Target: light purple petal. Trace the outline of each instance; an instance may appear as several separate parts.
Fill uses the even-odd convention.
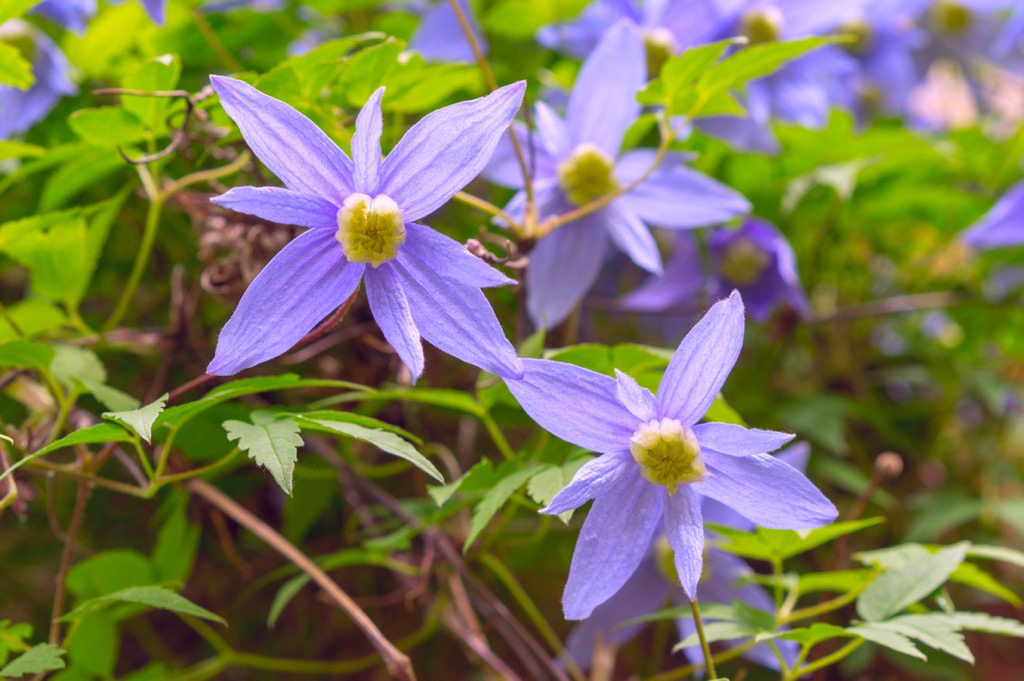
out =
[[[776,529],[808,529],[823,526],[833,521],[837,515],[836,507],[801,473],[776,457],[765,454],[738,457],[702,449],[702,456],[712,476],[694,484],[695,489],[701,494],[729,506],[759,526]]]
[[[234,313],[220,334],[214,359],[206,370],[213,375],[230,375],[278,356],[287,351],[317,324],[346,300],[355,290],[363,273],[364,265],[346,262],[333,232],[327,230],[310,230],[297,237],[272,259],[249,286]]]
[[[498,270],[472,254],[461,244],[446,236],[424,225],[416,223],[406,223],[406,241],[401,248],[423,261],[431,263],[439,275],[468,286],[482,288],[514,284],[514,280],[508,278]]]
[[[638,266],[657,275],[662,272],[661,257],[656,243],[649,229],[640,218],[629,206],[617,201],[610,204],[601,211],[610,239],[621,250]]]
[[[374,92],[361,110],[356,120],[355,131],[352,141],[353,182],[355,191],[375,197],[379,187],[382,158],[380,142],[383,127],[381,107],[381,101],[385,88],[381,87]]]
[[[809,443],[805,442],[797,442],[777,453],[776,457],[800,472],[805,473],[808,463],[811,450]]]
[[[744,197],[729,187],[683,165],[681,159],[669,156],[650,177],[619,200],[638,214],[644,221],[657,226],[678,229],[694,228],[728,221],[748,213],[752,207]],[[626,153],[616,166],[616,174],[621,185],[629,184],[643,175],[654,160],[654,152],[650,150],[637,150]]]
[[[964,232],[961,238],[965,243],[975,248],[994,248],[1021,245],[1024,241],[1024,181],[1015,185],[977,222]]]
[[[572,134],[563,119],[556,114],[552,108],[542,101],[538,101],[534,107],[535,115],[535,123],[538,137],[545,150],[553,157],[560,158],[572,152]]]
[[[153,22],[159,26],[163,26],[165,22],[166,4],[168,0],[139,0]]]
[[[638,29],[630,20],[622,20],[610,29],[584,63],[571,93],[567,109],[567,121],[575,146],[585,143],[592,143],[613,158],[617,156],[625,132],[639,115],[641,107],[635,99],[646,78],[646,52]]]
[[[608,246],[608,237],[598,214],[585,217],[558,227],[540,241],[530,253],[526,279],[527,310],[535,326],[551,328],[565,320],[595,282],[603,263]]]
[[[712,422],[697,424],[692,428],[700,446],[733,456],[744,456],[772,452],[792,440],[794,435],[788,433],[745,428],[734,424]]]
[[[417,51],[428,61],[447,62],[473,62],[474,54],[457,17],[448,0],[442,0],[425,9],[420,24],[409,42],[409,49]],[[464,0],[459,1],[482,48],[486,51],[487,45],[480,37],[480,31],[472,11],[472,7]]]
[[[678,419],[685,425],[696,423],[708,410],[724,383],[737,359],[743,343],[744,328],[743,303],[738,293],[734,292],[728,299],[715,304],[680,343],[660,383],[657,394],[660,414]]]
[[[563,606],[566,619],[578,620],[588,618],[596,607],[618,592],[637,568],[647,551],[652,537],[661,520],[665,491],[663,487],[646,482],[637,470],[630,475],[624,476],[617,485],[595,500],[580,531],[563,596]]]
[[[639,385],[635,379],[615,368],[616,379],[616,394],[619,402],[629,410],[635,416],[642,421],[648,421],[657,418],[657,404],[653,394],[647,389]]]
[[[629,440],[641,422],[617,401],[617,382],[612,378],[578,366],[549,360],[523,359],[525,373],[522,379],[506,381],[508,387],[527,413],[541,426],[559,438],[594,452],[614,452],[629,446]]]
[[[621,299],[620,303],[624,309],[641,312],[665,310],[676,305],[692,301],[705,285],[704,267],[698,243],[690,233],[681,232],[676,234],[676,243],[672,254],[667,261],[663,275],[650,277],[634,291]]]
[[[337,219],[338,207],[322,198],[278,187],[234,187],[224,194],[210,199],[214,203],[238,212],[254,216],[276,223],[312,228],[337,229]]]
[[[675,563],[681,585],[688,598],[692,599],[700,580],[703,564],[704,533],[700,501],[689,485],[682,485],[674,494],[670,494],[665,505],[665,531],[669,544],[673,550]]]
[[[374,317],[385,338],[409,369],[414,382],[422,375],[425,363],[424,354],[419,332],[413,320],[408,300],[400,282],[390,267],[386,264],[376,268],[366,268],[364,275],[368,301]]]
[[[515,351],[505,334],[490,304],[478,287],[460,284],[442,275],[438,270],[436,255],[428,260],[421,260],[414,251],[403,249],[395,260],[388,263],[398,278],[409,302],[413,319],[422,337],[439,349],[470,364],[504,377],[517,378],[522,375],[523,368]]]
[[[389,196],[400,206],[406,221],[412,222],[436,210],[473,179],[485,168],[499,140],[508,128],[520,106],[525,89],[525,81],[500,88],[488,96],[448,106],[425,116],[408,131],[384,161],[379,191]]]
[[[219,76],[211,76],[211,81],[225,110],[239,127],[247,143],[260,160],[291,189],[299,193],[314,195],[338,205],[353,191],[352,163],[342,150],[308,118],[284,102],[264,94],[240,80]]]
[[[544,514],[557,515],[578,508],[585,503],[602,495],[623,476],[636,466],[627,450],[620,450],[595,457],[581,467],[567,486],[557,493],[550,504],[539,512]]]

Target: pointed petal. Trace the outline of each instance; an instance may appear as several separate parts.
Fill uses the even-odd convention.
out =
[[[572,140],[571,133],[565,122],[552,108],[542,101],[538,101],[535,106],[535,123],[539,139],[546,152],[557,159],[569,154],[572,150]]]
[[[372,196],[376,196],[379,186],[382,158],[380,142],[382,131],[382,122],[381,101],[385,88],[381,87],[374,92],[361,110],[356,120],[352,144],[353,182],[355,191]]]
[[[702,456],[712,476],[693,485],[699,493],[727,505],[761,527],[777,529],[811,529],[831,523],[837,516],[837,509],[804,475],[776,457],[765,454],[736,457],[709,450],[702,450]]]
[[[805,473],[807,468],[808,463],[811,450],[809,443],[801,441],[793,444],[776,454],[778,458],[800,472]]]
[[[647,389],[639,385],[635,379],[615,368],[616,379],[616,394],[619,402],[629,410],[635,416],[642,421],[648,421],[657,418],[657,403],[652,393]]]
[[[406,223],[406,241],[401,248],[422,261],[431,263],[438,274],[464,285],[479,288],[516,284],[514,280],[508,278],[498,270],[472,254],[461,244],[446,236],[424,225],[416,223]]]
[[[975,249],[1015,246],[1024,243],[1024,192],[1024,181],[1014,186],[978,221],[962,234],[961,239],[967,244]]]
[[[337,229],[337,217],[338,207],[330,202],[315,196],[298,193],[281,187],[235,187],[220,196],[212,198],[212,202],[235,211],[254,216],[276,223],[312,228]]]
[[[286,103],[264,94],[240,80],[219,76],[210,76],[213,87],[218,92],[222,106],[239,127],[245,140],[259,159],[292,190],[304,194],[314,195],[338,205],[353,191],[352,163],[330,138],[305,116]]]
[[[567,108],[567,122],[574,141],[573,147],[583,143],[592,143],[613,158],[617,157],[626,130],[638,118],[641,108],[635,99],[646,78],[646,52],[638,29],[631,21],[621,20],[607,32],[584,63],[572,91]]]
[[[165,23],[166,7],[167,0],[140,0],[143,7],[153,22],[162,27]]]
[[[606,230],[601,223],[601,212],[558,227],[538,243],[530,253],[526,279],[527,310],[534,324],[551,328],[565,320],[595,282],[604,260],[608,245]]]
[[[525,81],[500,88],[488,96],[448,106],[425,116],[408,131],[384,161],[379,191],[389,196],[400,206],[406,221],[412,222],[436,210],[479,174],[487,164],[500,138],[507,130],[520,106],[525,89]]]
[[[795,435],[782,432],[752,429],[732,424],[712,422],[693,425],[693,431],[700,445],[709,449],[732,456],[743,456],[773,452],[793,439]]]
[[[715,304],[684,338],[676,350],[658,388],[659,414],[680,420],[684,425],[690,425],[698,421],[708,410],[724,383],[737,359],[742,346],[744,330],[743,303],[738,293],[734,292],[728,299]]]
[[[618,591],[635,571],[646,553],[653,535],[661,519],[665,493],[664,488],[646,482],[635,470],[631,475],[623,478],[620,483],[595,500],[581,529],[574,552],[569,574],[563,595],[563,606],[566,619],[576,620],[588,618],[597,606],[606,601]]]
[[[690,301],[697,296],[705,284],[704,267],[699,246],[691,234],[684,232],[676,234],[677,241],[672,253],[665,265],[665,269],[663,275],[648,277],[637,289],[619,300],[623,309],[641,312],[666,310],[671,307]]]
[[[702,572],[703,560],[704,534],[700,501],[689,485],[683,485],[673,494],[667,495],[664,525],[667,539],[674,552],[674,559],[681,585],[688,598],[693,598]]]
[[[364,274],[367,296],[374,318],[386,339],[409,369],[415,382],[422,374],[424,367],[424,353],[419,333],[412,317],[409,304],[401,284],[390,267],[386,264],[376,268],[367,268]]]
[[[389,263],[399,280],[409,302],[412,315],[421,336],[437,348],[468,363],[500,376],[516,378],[522,375],[523,369],[515,350],[507,338],[490,304],[479,288],[463,285],[441,275],[433,264],[434,260],[421,260],[411,251],[402,250],[397,258]]]
[[[602,212],[606,219],[606,226],[610,239],[638,266],[652,273],[658,274],[662,273],[662,261],[657,245],[648,227],[629,206],[616,201],[606,207]]]
[[[355,291],[363,272],[363,265],[346,262],[332,232],[328,230],[310,230],[297,237],[272,259],[249,286],[234,313],[220,333],[214,358],[206,371],[215,375],[230,375],[278,356],[287,351],[318,323],[339,306]]]
[[[539,511],[544,514],[557,515],[578,508],[588,501],[599,497],[631,470],[630,466],[635,465],[627,451],[620,450],[593,458],[578,470],[569,484],[558,493],[547,507]]]
[[[505,381],[509,389],[532,419],[557,437],[592,451],[606,453],[628,448],[630,439],[641,422],[617,400],[617,382],[612,378],[578,366],[550,360],[525,359],[521,361],[526,372],[521,379]]]

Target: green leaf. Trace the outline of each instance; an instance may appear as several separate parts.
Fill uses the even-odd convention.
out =
[[[107,375],[105,368],[97,355],[88,349],[67,345],[56,345],[54,349],[55,355],[50,367],[51,374],[70,389],[76,387],[92,394],[109,409],[113,411],[127,411],[137,409],[140,405],[136,399],[116,389],[106,385]]]
[[[776,71],[786,63],[794,60],[820,47],[841,41],[834,37],[811,37],[790,41],[782,41],[756,44],[745,48],[711,68],[701,85],[703,90],[712,91],[736,88],[748,82],[762,78]]]
[[[0,0],[0,24],[23,15],[33,7],[38,4],[38,0]]]
[[[400,427],[388,423],[376,418],[352,412],[325,410],[306,412],[294,412],[293,415],[298,416],[311,420],[322,420],[346,422],[369,428],[387,431],[409,440],[417,444],[422,444],[422,439],[410,432]]]
[[[31,63],[24,58],[18,49],[8,43],[0,43],[0,85],[9,85],[24,91],[29,89],[35,82]]]
[[[128,428],[148,443],[152,440],[152,426],[159,414],[163,411],[169,396],[166,392],[162,397],[150,404],[135,410],[119,412],[106,412],[102,414],[103,418],[109,419],[117,422]]]
[[[749,639],[755,637],[756,631],[746,624],[738,621],[718,621],[704,624],[705,637],[708,643],[720,641],[740,639]],[[698,633],[694,632],[672,647],[672,651],[676,652],[699,644]]]
[[[847,638],[852,635],[844,628],[825,623],[817,622],[808,627],[801,629],[797,629],[778,633],[773,637],[796,641],[802,645],[813,646],[821,642],[835,638]]]
[[[183,493],[177,493],[170,496],[160,510],[168,509],[167,516],[159,531],[150,559],[156,579],[162,582],[166,581],[180,584],[186,581],[193,567],[200,537],[200,525],[189,522],[188,511],[188,496]]]
[[[697,96],[695,84],[722,56],[728,48],[740,42],[736,39],[730,39],[688,49],[681,54],[671,58],[665,62],[658,77],[650,82],[637,96],[639,103],[666,106],[670,114],[685,113],[693,106]]]
[[[54,357],[54,350],[46,344],[25,340],[13,340],[0,345],[0,367],[30,369],[47,372]]]
[[[465,542],[463,548],[463,553],[467,552],[469,548],[489,522],[515,491],[535,473],[537,467],[530,467],[525,469],[514,471],[500,478],[484,496],[478,505],[474,508]]]
[[[961,630],[971,631],[1024,638],[1024,623],[1013,619],[998,617],[983,613],[958,612],[950,616],[956,623]]]
[[[26,642],[32,635],[33,629],[31,625],[23,623],[12,624],[10,620],[0,620],[0,666],[5,665],[7,662],[11,653],[19,653],[27,651],[30,647]]]
[[[568,485],[578,470],[592,458],[588,456],[578,456],[560,465],[550,465],[541,469],[530,478],[527,485],[527,494],[535,501],[543,506],[548,506],[557,494]],[[574,511],[569,510],[557,516],[568,524]]]
[[[1024,568],[1024,553],[1007,547],[972,544],[967,553],[967,558],[979,558],[1000,561],[1009,563],[1018,567]]]
[[[884,572],[860,594],[856,603],[858,616],[870,622],[883,620],[926,597],[948,580],[950,576],[963,561],[970,546],[969,542],[961,542],[933,554],[923,547],[916,545],[906,545],[900,554],[890,553]],[[862,553],[856,557],[863,562]]]
[[[353,106],[363,105],[397,65],[399,55],[405,47],[404,42],[389,37],[382,43],[359,51],[344,61],[335,86],[337,90],[344,93],[348,103]]]
[[[64,303],[70,307],[77,307],[91,278],[87,231],[87,225],[84,219],[79,217],[53,224],[45,231],[40,230],[23,234],[20,238],[7,241],[3,246],[3,251],[30,270],[32,278],[32,286],[35,293],[50,300]]]
[[[283,490],[291,496],[293,471],[297,457],[297,447],[303,444],[298,423],[290,418],[278,418],[274,412],[264,411],[254,411],[251,415],[251,423],[233,420],[225,421],[223,425],[229,440],[238,440],[238,446],[261,466],[268,470]]]
[[[727,526],[708,524],[711,528],[723,538],[713,543],[719,547],[738,556],[763,560],[786,559],[807,551],[837,538],[884,522],[884,518],[877,517],[855,521],[836,523],[809,531],[777,530],[758,528],[751,533]]]
[[[138,116],[130,111],[115,107],[100,107],[77,110],[68,119],[69,125],[78,136],[85,141],[98,146],[107,146],[131,144],[146,139],[145,130]]]
[[[220,623],[226,624],[225,620],[217,615],[197,605],[166,587],[157,585],[147,585],[128,588],[106,595],[87,600],[63,617],[62,620],[75,620],[115,603],[129,603],[143,605],[158,609],[163,609]]]
[[[61,658],[66,652],[53,644],[45,643],[34,646],[8,664],[0,670],[0,677],[19,678],[27,674],[39,674],[44,672],[65,668],[65,663]]]
[[[885,622],[878,623],[880,627],[888,628],[937,650],[947,653],[957,658],[973,664],[974,658],[959,631],[960,627],[954,619],[947,615],[938,613],[932,613],[921,615],[904,615]]]
[[[0,481],[4,480],[11,473],[25,464],[37,458],[59,449],[78,444],[91,444],[117,442],[130,442],[132,438],[121,428],[112,424],[101,423],[86,428],[80,429],[63,438],[57,440],[46,447],[35,452],[16,462],[0,474]]]
[[[997,579],[974,564],[965,561],[950,575],[950,582],[966,585],[992,594],[1017,607],[1024,603],[1020,597],[1010,589],[1000,583]]]
[[[0,140],[0,161],[30,157],[44,156],[47,150],[43,147],[12,140]]]
[[[345,435],[372,444],[387,453],[396,456],[409,462],[432,477],[443,483],[444,478],[434,465],[408,442],[393,433],[378,429],[366,428],[356,424],[324,419],[309,419],[297,414],[295,420],[304,429],[313,429]]]
[[[56,306],[41,299],[35,298],[18,302],[8,308],[8,313],[18,327],[21,333],[16,332],[7,319],[0,316],[0,341],[20,339],[23,333],[25,337],[33,337],[53,330],[61,326],[66,320],[65,314]]]
[[[145,91],[170,91],[177,87],[181,69],[180,61],[176,55],[167,54],[142,63],[125,78],[122,85],[127,89]],[[165,119],[168,109],[175,100],[171,98],[135,95],[123,95],[121,99],[123,107],[147,128],[156,133],[167,133]]]
[[[860,637],[900,653],[923,660],[927,660],[926,656],[918,649],[912,640],[899,632],[885,626],[885,623],[875,622],[851,627],[847,631]]]

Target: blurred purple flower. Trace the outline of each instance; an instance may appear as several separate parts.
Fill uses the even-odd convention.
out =
[[[594,500],[577,542],[562,602],[566,619],[584,619],[622,588],[643,560],[656,530],[664,528],[683,591],[692,599],[701,574],[704,539],[701,497],[717,500],[759,526],[784,529],[815,528],[835,519],[837,510],[803,474],[767,453],[790,441],[792,435],[721,423],[698,423],[711,406],[740,353],[743,337],[743,302],[737,292],[713,306],[680,343],[662,379],[656,396],[619,371],[616,379],[576,366],[548,360],[525,359],[523,379],[505,381],[526,412],[540,425],[559,438],[603,455],[588,461],[542,513],[559,514]]]
[[[252,150],[286,185],[282,187],[237,187],[214,200],[217,204],[271,221],[311,228],[286,246],[253,281],[221,333],[209,374],[229,375],[282,354],[348,298],[364,279],[370,307],[384,335],[417,379],[425,366],[421,336],[443,351],[499,375],[519,377],[523,368],[481,289],[513,282],[469,253],[463,246],[416,221],[436,210],[482,170],[520,105],[526,83],[511,84],[484,98],[463,102],[433,112],[414,125],[382,162],[380,145],[382,88],[375,92],[357,117],[351,159],[300,112],[238,80],[215,76],[211,79],[228,114],[235,121]]]
[[[554,229],[530,252],[530,265],[526,273],[527,309],[534,324],[553,326],[565,319],[594,283],[611,244],[628,255],[637,265],[653,273],[662,271],[661,257],[648,225],[674,229],[688,229],[726,221],[748,212],[750,204],[735,191],[684,166],[685,155],[670,152],[655,171],[645,176],[655,160],[655,150],[643,149],[619,153],[624,134],[641,112],[634,98],[644,81],[643,44],[634,26],[622,21],[608,33],[583,66],[569,100],[565,121],[542,103],[536,104],[536,140],[521,134],[533,164],[533,181],[540,220],[562,214],[639,181],[639,185],[595,211]],[[487,175],[498,184],[521,189],[523,177],[508,143],[497,152]],[[506,209],[513,216],[522,215],[526,193],[519,192]]]
[[[25,133],[33,126],[47,116],[61,98],[78,93],[77,87],[70,79],[70,65],[55,43],[41,31],[20,20],[12,20],[0,25],[0,41],[15,45],[31,64],[35,82],[26,91],[7,85],[0,85],[0,139],[6,139]]]
[[[97,8],[96,0],[45,0],[34,7],[32,11],[45,17],[76,33],[83,33],[89,20],[96,14]]]
[[[448,0],[442,0],[434,3],[417,2],[412,5],[421,16],[421,21],[410,41],[408,47],[422,55],[427,61],[446,62],[473,62],[475,56],[455,13]],[[481,32],[471,8],[466,0],[459,0],[460,5],[468,20],[482,49],[486,52],[488,46],[481,36]]]
[[[1024,182],[1020,182],[1009,189],[982,218],[967,229],[961,236],[961,240],[966,244],[976,249],[986,249],[1024,245]]]

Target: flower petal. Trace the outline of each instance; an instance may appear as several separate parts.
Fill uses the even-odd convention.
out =
[[[631,293],[619,300],[623,309],[640,312],[659,311],[690,301],[695,298],[705,285],[704,266],[698,243],[689,232],[676,233],[676,242],[672,254],[667,261],[662,275],[650,277]]]
[[[801,441],[793,444],[780,452],[776,453],[776,457],[800,472],[805,473],[807,467],[811,449],[810,445],[806,442]]]
[[[689,485],[684,485],[668,496],[665,506],[665,531],[669,544],[674,552],[674,559],[681,585],[688,598],[692,599],[700,579],[703,563],[704,534],[700,501]]]
[[[319,197],[300,193],[280,187],[234,187],[224,194],[210,199],[214,203],[238,212],[254,216],[276,223],[312,228],[322,228],[337,229],[337,206]]]
[[[346,262],[333,233],[327,230],[311,230],[301,234],[276,255],[252,282],[219,336],[215,357],[207,369],[208,374],[229,375],[278,356],[287,351],[318,323],[339,306],[355,291],[363,272],[363,265]]]
[[[648,550],[651,539],[661,520],[665,493],[664,488],[647,482],[635,471],[595,500],[581,529],[574,552],[563,596],[563,608],[566,619],[577,620],[588,618],[596,607],[617,593],[635,571]]]
[[[553,157],[560,158],[572,152],[572,134],[565,122],[553,109],[544,102],[539,101],[534,105],[535,117],[535,123],[538,137],[544,149]]]
[[[406,221],[414,221],[436,210],[473,179],[485,168],[499,140],[508,128],[520,106],[525,89],[525,81],[500,88],[486,97],[454,104],[427,115],[409,130],[383,162],[380,189],[399,205]]]
[[[660,274],[662,270],[662,261],[657,245],[648,227],[630,207],[619,202],[614,202],[602,210],[610,239],[638,266],[654,274]]]
[[[581,467],[567,486],[557,493],[550,504],[539,512],[548,515],[556,515],[578,508],[587,502],[600,496],[630,470],[632,459],[628,452],[623,449],[594,457]]]
[[[714,422],[710,423],[701,423],[692,427],[700,446],[732,456],[744,456],[772,452],[792,440],[796,436],[788,433],[755,429],[748,429],[738,425]]]
[[[729,374],[738,357],[743,341],[744,330],[743,303],[738,293],[734,292],[727,300],[716,303],[684,338],[678,347],[659,385],[657,396],[660,415],[678,419],[685,425],[692,425],[707,412]]]
[[[426,263],[431,263],[437,273],[464,285],[481,288],[515,284],[514,280],[508,278],[498,270],[472,254],[461,244],[446,236],[424,225],[416,223],[406,223],[406,241],[401,248]]]
[[[260,160],[291,189],[299,193],[314,195],[338,205],[353,191],[352,163],[342,150],[308,118],[286,103],[264,94],[240,80],[219,76],[210,76],[213,87],[218,92],[222,106],[239,127],[247,143]]]
[[[551,328],[564,321],[589,290],[597,278],[607,252],[608,237],[597,213],[560,226],[540,241],[530,253],[529,266],[525,275],[526,285],[527,310],[534,325]]]
[[[1015,185],[978,221],[962,234],[961,239],[969,246],[978,249],[1014,246],[1024,243],[1024,191],[1024,181]]]
[[[523,374],[523,368],[515,350],[507,338],[490,304],[479,288],[457,283],[439,273],[435,264],[436,255],[430,260],[421,260],[414,252],[402,249],[397,258],[389,264],[400,281],[410,306],[412,317],[422,337],[439,349],[468,363],[500,376],[517,378]]]
[[[647,389],[639,385],[634,378],[616,369],[614,370],[617,378],[616,385],[616,394],[619,402],[629,410],[635,416],[642,421],[648,421],[657,418],[657,404],[653,394]]]
[[[353,182],[355,191],[372,196],[376,195],[379,185],[382,157],[380,142],[383,127],[381,107],[381,100],[385,87],[380,87],[370,97],[357,116],[354,135],[351,141],[353,169]]]
[[[424,354],[419,332],[413,320],[408,300],[400,282],[390,266],[386,265],[376,268],[367,268],[364,274],[366,290],[369,304],[374,317],[385,338],[411,372],[414,382],[420,377],[424,369]]]
[[[505,381],[509,388],[525,411],[541,426],[556,436],[591,451],[606,453],[628,448],[630,439],[641,422],[617,400],[617,382],[612,378],[578,366],[556,361],[536,359],[523,359],[524,374],[522,379]]]
[[[641,108],[635,97],[646,79],[646,56],[643,41],[635,24],[628,20],[619,20],[604,36],[584,63],[578,76],[567,106],[567,123],[573,137],[574,146],[591,142],[612,158],[617,156],[626,131],[639,115]]]
[[[165,23],[166,5],[168,0],[140,0],[143,7],[153,22],[162,27]]]
[[[766,454],[758,454],[747,456],[732,456],[718,452],[702,449],[702,456],[712,476],[693,485],[700,494],[725,504],[759,526],[776,529],[808,529],[823,526],[833,521],[837,515],[836,507],[801,473],[776,457]]]

